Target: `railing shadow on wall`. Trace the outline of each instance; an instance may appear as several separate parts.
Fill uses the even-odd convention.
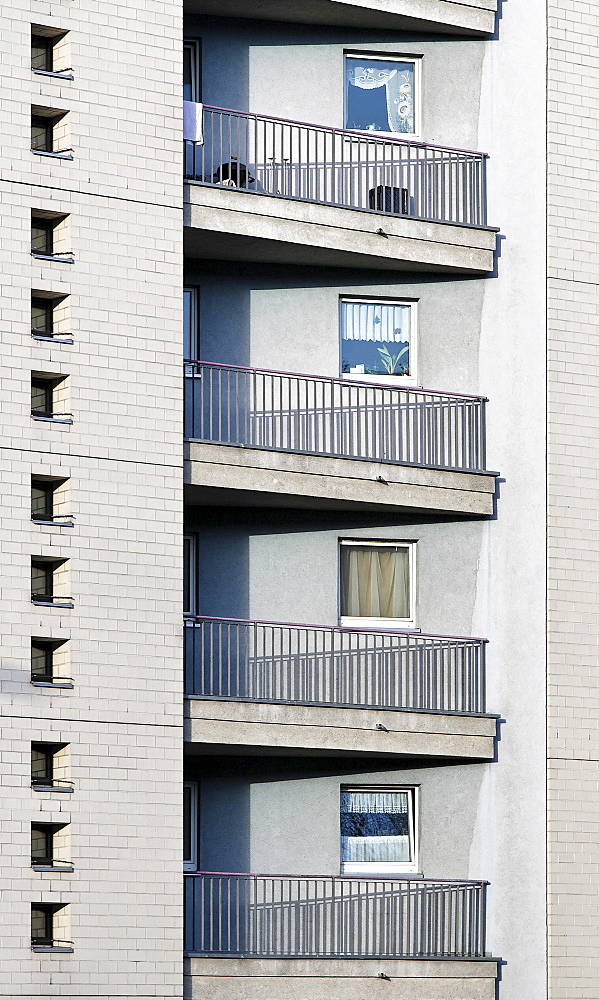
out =
[[[485,228],[487,224],[486,209],[486,154],[406,140],[393,135],[383,137],[349,130],[331,128],[203,105],[200,112],[199,138],[184,140],[184,178],[206,185],[234,187],[251,193],[430,221]]]
[[[213,364],[196,361],[185,361],[185,438],[199,441],[271,450],[286,451],[469,472],[485,472],[485,397],[429,391],[416,388],[397,388],[345,380]]]
[[[185,691],[189,697],[290,704],[320,705],[467,714],[485,714],[485,639],[446,637],[404,633],[384,632],[188,616],[185,620]]]

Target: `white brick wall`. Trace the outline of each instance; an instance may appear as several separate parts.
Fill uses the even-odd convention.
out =
[[[15,0],[2,4],[3,144],[0,166],[2,243],[0,272],[3,382],[2,467],[2,544],[5,565],[0,584],[0,617],[3,643],[1,765],[3,795],[0,995],[7,997],[180,997],[182,988],[181,783],[181,388],[181,286],[182,280],[180,112],[182,4],[155,0],[98,4],[93,0]],[[73,955],[33,954],[30,947],[30,905],[37,901],[69,903]],[[30,149],[30,107],[35,104],[68,110],[74,161],[35,156]],[[74,794],[32,791],[30,783],[31,740],[68,742]],[[30,337],[30,290],[67,293],[73,345],[47,345]],[[74,873],[34,872],[30,865],[30,825],[35,821],[68,822]],[[73,690],[44,689],[30,685],[30,642],[32,636],[68,639]],[[31,23],[68,29],[73,82],[36,75],[30,69]],[[32,208],[68,213],[73,264],[34,260],[30,254],[30,218]],[[74,609],[35,607],[30,601],[30,561],[36,555],[67,558]],[[32,475],[69,476],[69,506],[75,527],[42,526],[30,522],[30,479]],[[32,421],[30,414],[30,372],[67,374],[72,426]]]
[[[597,359],[597,328],[599,314],[597,232],[599,224],[599,190],[597,180],[597,160],[599,84],[599,16],[595,3],[555,1],[549,4],[549,230],[548,288],[549,466],[548,611],[549,619],[548,726],[548,842],[549,996],[552,1000],[595,1000],[599,993],[599,946],[596,933],[596,902],[599,889],[599,781],[599,700],[597,696],[597,637],[599,630],[599,544],[597,471],[599,464],[599,363]]]

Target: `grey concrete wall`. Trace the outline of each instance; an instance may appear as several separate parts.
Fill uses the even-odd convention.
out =
[[[360,51],[423,56],[422,95],[422,137],[428,142],[468,149],[477,149],[480,86],[485,43],[481,41],[420,38],[390,31],[374,31],[253,22],[246,20],[189,17],[186,21],[185,32],[187,38],[201,37],[203,53],[203,102],[209,105],[334,127],[343,127],[344,79],[343,56],[345,50],[355,47]]]
[[[343,296],[393,297],[417,302],[417,319],[415,352],[417,384],[429,388],[476,394],[481,391],[479,353],[484,286],[480,280],[424,278],[415,277],[411,280],[390,280],[374,274],[353,271],[222,264],[207,267],[191,260],[187,262],[186,281],[200,290],[200,359],[204,361],[335,377],[340,376],[339,303]],[[492,381],[487,389],[492,396]],[[495,468],[490,454],[490,467]]]
[[[486,765],[375,770],[371,772],[355,772],[349,764],[347,772],[331,775],[281,779],[274,765],[272,778],[267,774],[245,777],[224,776],[201,780],[200,867],[207,871],[232,871],[271,874],[334,875],[340,872],[340,845],[339,818],[341,786],[349,784],[395,784],[417,786],[419,790],[419,870],[428,878],[486,878],[484,867],[475,850],[478,803]]]
[[[417,524],[390,524],[391,515],[365,515],[349,517],[322,513],[317,517],[309,512],[237,512],[224,516],[198,508],[188,525],[198,531],[198,550],[200,573],[200,613],[208,615],[335,626],[338,622],[338,548],[340,538],[378,539],[416,542],[416,561],[417,627],[428,633],[471,636],[483,635],[486,620],[477,611],[477,573],[484,527],[480,522],[463,521]]]

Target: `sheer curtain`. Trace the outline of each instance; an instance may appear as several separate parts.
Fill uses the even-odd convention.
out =
[[[366,90],[385,88],[388,123],[390,132],[403,133],[414,132],[414,104],[413,65],[398,62],[394,68],[380,64],[375,60],[368,64],[360,64],[353,60],[347,60],[347,78],[348,86]]]
[[[342,301],[343,327],[343,338],[347,340],[391,342],[402,342],[409,341],[410,331],[410,305],[390,303],[358,302]]]
[[[388,792],[382,791],[347,791],[341,793],[342,862],[347,863],[405,863],[411,860],[408,793],[399,791]]]
[[[341,612],[343,617],[364,617],[410,619],[409,550],[405,547],[381,546],[377,547],[355,546],[342,544],[341,549]]]

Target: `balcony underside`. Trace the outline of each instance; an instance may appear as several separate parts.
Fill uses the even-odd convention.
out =
[[[407,513],[445,512],[453,515],[488,516],[494,512],[495,475],[488,473],[449,472],[442,470],[356,460],[192,442],[186,444],[185,478],[188,503],[203,505],[256,506],[338,510],[403,511]]]
[[[245,0],[185,0],[184,8],[186,14],[198,13],[232,17],[254,18],[350,27],[408,31],[421,31],[480,36],[494,32],[497,0],[468,0],[462,3],[451,0],[300,0],[255,0],[251,5]]]
[[[468,960],[324,959],[279,959],[193,957],[185,960],[185,979],[184,996],[196,1000],[290,1000],[392,1000],[495,1000],[497,965],[495,960]],[[390,980],[378,978],[382,971]]]
[[[185,184],[185,254],[192,258],[231,260],[302,265],[356,267],[396,271],[448,273],[480,276],[493,270],[496,235],[494,230],[443,223],[424,222],[419,220],[258,194],[225,187],[212,186],[193,183]]]
[[[244,751],[248,753],[328,755],[369,754],[381,757],[436,758],[480,761],[493,759],[495,752],[496,717],[409,711],[281,704],[190,698],[186,702],[185,735],[196,751],[221,754]]]

